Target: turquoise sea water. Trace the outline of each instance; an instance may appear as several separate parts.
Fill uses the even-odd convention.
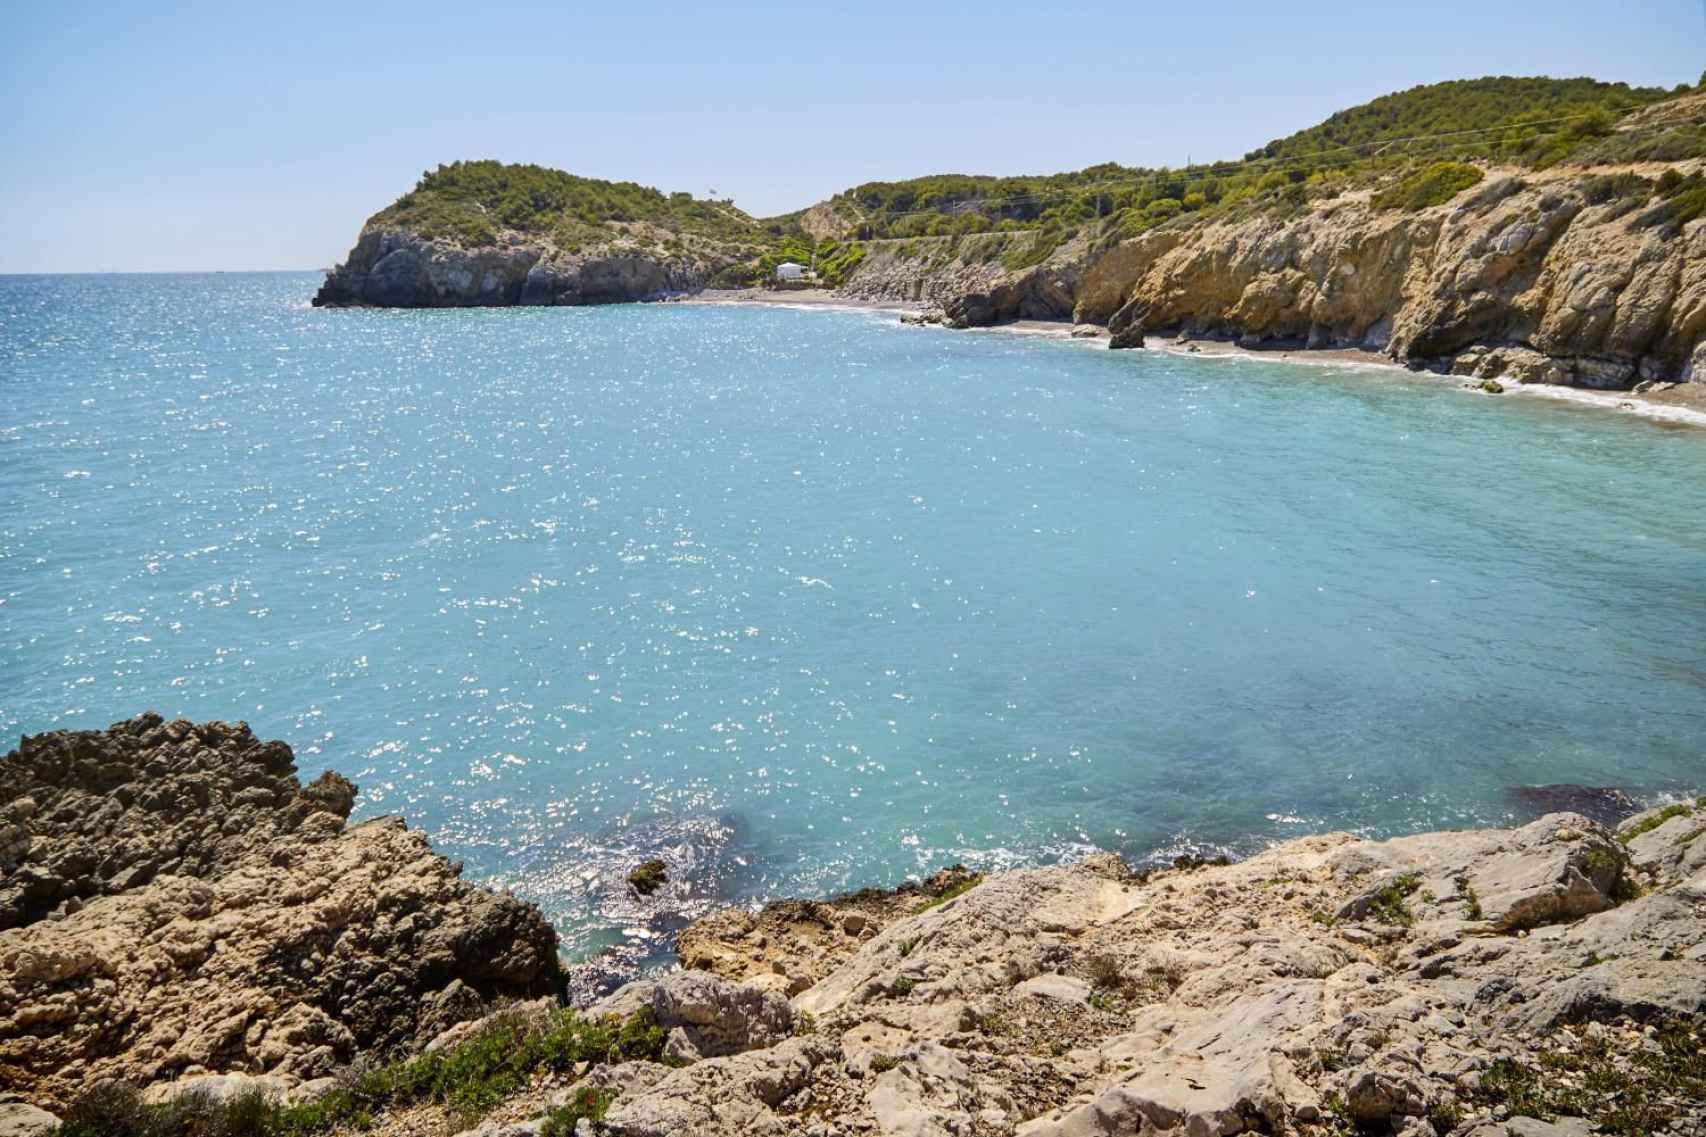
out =
[[[711,902],[892,882],[952,860],[993,867],[1106,846],[1141,856],[1261,843],[1330,827],[1391,833],[1520,817],[1511,786],[1573,781],[1657,796],[1706,783],[1706,432],[1530,398],[1472,396],[1430,376],[1090,349],[1068,340],[904,328],[874,313],[667,305],[558,310],[314,311],[314,274],[0,278],[0,731],[100,726],[143,710],[239,720],[293,744],[306,775],[333,766],[361,784],[360,813],[402,812],[479,878],[499,880],[544,903],[574,952],[625,939]],[[613,881],[657,851],[678,879],[658,905],[636,905]]]

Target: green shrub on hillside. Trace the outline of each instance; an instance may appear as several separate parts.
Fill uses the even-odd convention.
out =
[[[1671,94],[1661,88],[1637,88],[1585,78],[1564,79],[1501,76],[1424,85],[1380,97],[1336,113],[1319,124],[1270,143],[1246,156],[1252,159],[1298,159],[1351,147],[1368,147],[1423,136],[1510,126],[1519,131],[1527,123],[1534,138],[1547,129],[1539,124],[1576,115],[1593,116],[1596,123],[1607,126],[1618,113],[1667,98]]]
[[[314,1103],[290,1106],[271,1104],[258,1093],[225,1099],[191,1096],[170,1104],[146,1105],[136,1088],[113,1082],[102,1083],[75,1100],[65,1112],[57,1137],[306,1137],[338,1129],[367,1129],[382,1110],[422,1102],[435,1102],[462,1113],[479,1114],[525,1087],[537,1073],[570,1073],[580,1062],[595,1064],[643,1059],[661,1061],[665,1035],[650,1013],[594,1019],[566,1010],[539,1019],[522,1016],[500,1017],[459,1045],[368,1070],[354,1077]],[[598,1115],[609,1101],[593,1099],[582,1102],[586,1117]]]
[[[1631,224],[1644,228],[1664,226],[1676,229],[1706,214],[1706,179],[1698,170],[1685,176],[1674,170],[1667,170],[1657,181],[1655,187],[1659,202],[1635,218]]]
[[[1028,241],[1021,240],[1011,243],[1001,258],[1004,267],[1011,270],[1019,270],[1041,264],[1049,258],[1058,246],[1071,236],[1057,224],[1050,224],[1036,230],[1034,236]]]
[[[685,193],[668,194],[630,182],[606,182],[534,165],[516,165],[484,160],[450,163],[424,173],[415,187],[371,220],[407,228],[430,237],[454,237],[474,246],[495,244],[500,227],[529,233],[578,232],[586,236],[607,236],[610,223],[646,222],[671,230],[727,240],[759,240],[765,237],[757,222],[727,202],[698,200]]]
[[[761,254],[752,266],[748,283],[762,283],[773,279],[777,266],[790,261],[814,270],[820,282],[832,287],[839,286],[865,258],[866,249],[858,241],[840,242],[829,240],[816,240],[800,235],[790,235],[783,238]],[[732,277],[737,272],[730,270],[722,275]]]
[[[843,215],[859,218],[858,238],[905,238],[1014,230],[1074,230],[1093,223],[1103,235],[1140,233],[1181,214],[1209,216],[1244,202],[1269,213],[1287,217],[1356,185],[1380,187],[1423,161],[1467,170],[1479,161],[1543,167],[1565,162],[1590,164],[1706,156],[1706,128],[1685,121],[1666,129],[1617,130],[1617,116],[1671,96],[1669,91],[1582,79],[1492,77],[1435,84],[1382,96],[1252,152],[1242,161],[1179,170],[1134,168],[1109,162],[1074,172],[1035,177],[997,177],[956,174],[860,185],[835,197]],[[1012,268],[1041,262],[1055,246],[1040,240],[1011,247],[1002,260]],[[1418,208],[1393,192],[1390,207]]]
[[[1435,163],[1405,178],[1372,198],[1371,203],[1375,208],[1417,210],[1445,203],[1464,190],[1480,182],[1484,173],[1477,167],[1457,162],[1446,161]]]

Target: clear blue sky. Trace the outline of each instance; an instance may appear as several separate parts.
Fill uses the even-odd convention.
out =
[[[82,3],[0,3],[0,272],[324,267],[343,257],[363,219],[409,187],[424,168],[459,158],[497,157],[703,194],[712,187],[759,216],[798,208],[860,181],[940,172],[1045,173],[1107,161],[1153,165],[1236,155],[1375,95],[1425,82],[1490,74],[1578,75],[1664,86],[1697,81],[1706,62],[1702,0],[1437,0],[1426,5],[1306,2],[810,5],[462,3]]]

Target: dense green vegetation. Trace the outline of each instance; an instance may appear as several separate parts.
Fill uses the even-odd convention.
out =
[[[1706,179],[1698,170],[1685,176],[1674,170],[1668,170],[1657,179],[1655,188],[1659,198],[1658,204],[1634,220],[1636,224],[1644,226],[1666,226],[1677,227],[1706,214]]]
[[[704,201],[684,192],[668,194],[630,182],[606,182],[534,165],[514,165],[485,160],[452,163],[424,173],[416,186],[373,219],[405,227],[431,237],[453,237],[472,245],[495,244],[500,228],[550,235],[569,251],[589,242],[610,237],[612,223],[642,222],[676,234],[693,234],[730,242],[759,242],[764,235],[754,220],[727,201]]]
[[[1542,168],[1565,162],[1600,164],[1706,156],[1706,125],[1685,118],[1617,130],[1619,117],[1680,93],[1579,79],[1493,77],[1436,84],[1384,96],[1251,152],[1241,161],[1173,169],[1143,169],[1107,163],[1075,172],[1036,177],[945,175],[856,186],[833,199],[845,215],[856,217],[859,239],[965,235],[1015,230],[1035,231],[1035,238],[1008,243],[1001,259],[1009,269],[1040,263],[1058,246],[1082,233],[1098,241],[1114,240],[1174,221],[1234,208],[1292,213],[1311,200],[1330,199],[1351,188],[1374,188],[1386,208],[1422,208],[1445,201],[1480,178],[1478,162]]]
[[[472,1119],[523,1088],[538,1072],[571,1072],[581,1061],[595,1064],[640,1059],[661,1060],[666,1035],[649,1013],[592,1019],[564,1009],[542,1019],[523,1016],[500,1017],[462,1044],[371,1069],[354,1077],[315,1103],[290,1106],[270,1104],[259,1093],[218,1100],[195,1095],[171,1104],[145,1105],[137,1089],[115,1082],[103,1083],[72,1103],[64,1115],[59,1137],[304,1137],[338,1128],[367,1128],[383,1109],[423,1102],[439,1104]],[[609,1098],[596,1094],[569,1103],[556,1117],[558,1124],[586,1116],[601,1116]]]
[[[1444,203],[1460,192],[1480,182],[1483,176],[1479,167],[1452,161],[1441,161],[1411,174],[1373,196],[1370,203],[1376,208],[1417,210]]]
[[[1106,163],[1067,173],[1006,177],[948,174],[855,186],[829,202],[846,227],[839,240],[815,240],[804,231],[805,210],[758,222],[728,203],[577,176],[541,167],[484,161],[455,163],[424,174],[417,186],[374,219],[476,246],[494,244],[504,229],[544,235],[568,253],[596,247],[624,235],[668,252],[710,242],[728,263],[712,281],[719,286],[764,283],[784,260],[814,265],[821,283],[838,286],[858,267],[869,239],[991,236],[955,249],[1015,270],[1037,265],[1074,238],[1105,245],[1153,228],[1236,211],[1287,216],[1351,190],[1372,190],[1379,208],[1420,209],[1444,203],[1481,179],[1483,167],[1494,163],[1538,169],[1565,163],[1596,165],[1706,157],[1706,112],[1691,104],[1653,106],[1679,92],[1578,79],[1492,77],[1433,84],[1383,96],[1252,151],[1243,160],[1177,169],[1149,169]],[[1697,177],[1656,187],[1661,201],[1641,214],[1639,223],[1676,226],[1706,212],[1706,189]],[[1629,210],[1642,207],[1653,191],[1652,183],[1636,179],[1604,187]]]
[[[1672,92],[1657,88],[1636,88],[1584,78],[1492,77],[1420,86],[1384,96],[1334,114],[1317,125],[1272,142],[1246,155],[1246,159],[1308,160],[1349,148],[1363,149],[1419,136],[1510,128],[1497,134],[1498,147],[1513,147],[1513,157],[1521,158],[1528,144],[1542,134],[1530,124],[1570,125],[1551,121],[1585,115],[1607,126],[1624,112],[1671,96]]]
[[[721,287],[746,287],[774,279],[776,267],[790,261],[814,270],[819,283],[832,287],[840,286],[865,258],[867,249],[857,241],[814,240],[800,233],[791,233],[779,238],[754,261],[728,266],[718,274],[712,284]]]

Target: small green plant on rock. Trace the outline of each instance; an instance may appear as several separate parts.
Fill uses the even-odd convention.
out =
[[[1675,817],[1688,816],[1693,813],[1693,808],[1688,803],[1676,803],[1665,807],[1626,830],[1618,834],[1618,840],[1626,845],[1641,836],[1658,828]]]
[[[915,912],[922,912],[940,906],[957,897],[964,894],[983,882],[983,874],[977,874],[955,884],[946,889],[941,893],[919,907]]]
[[[1415,873],[1401,875],[1377,891],[1368,903],[1369,914],[1384,923],[1408,927],[1414,924],[1415,916],[1406,902],[1408,897],[1417,892],[1421,885],[1421,878]]]
[[[1425,1118],[1439,1137],[1444,1137],[1460,1126],[1464,1119],[1464,1110],[1454,1101],[1439,1101],[1427,1107]]]
[[[1561,1116],[1585,1118],[1596,1132],[1634,1136],[1660,1133],[1691,1104],[1706,1099],[1706,1053],[1692,1023],[1674,1021],[1658,1024],[1651,1043],[1618,1053],[1606,1035],[1564,1039],[1568,1045],[1541,1053],[1537,1066],[1502,1058],[1486,1070],[1472,1099],[1479,1105],[1501,1107],[1510,1115],[1549,1121]]]
[[[1089,957],[1086,962],[1086,971],[1093,987],[1102,990],[1116,990],[1123,986],[1125,981],[1122,969],[1117,958],[1106,952]]]
[[[1459,876],[1455,882],[1466,905],[1465,915],[1468,920],[1478,921],[1484,918],[1484,914],[1480,899],[1467,876]]]
[[[579,1120],[595,1122],[602,1121],[614,1096],[607,1090],[597,1087],[589,1087],[578,1092],[570,1103],[549,1113],[540,1131],[540,1137],[574,1137]]]

